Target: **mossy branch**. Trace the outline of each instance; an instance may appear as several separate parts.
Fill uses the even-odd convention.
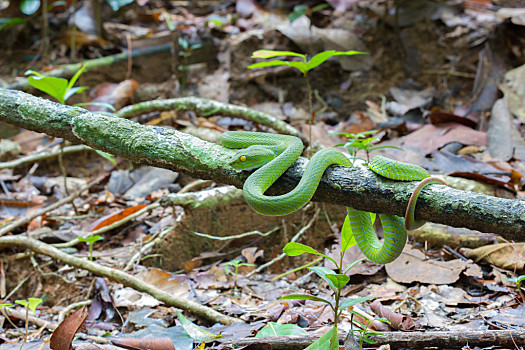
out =
[[[173,170],[195,177],[232,185],[241,188],[249,173],[231,170],[225,161],[234,151],[174,130],[138,124],[123,118],[95,114],[83,109],[60,105],[22,92],[0,89],[0,120],[31,130],[66,139],[75,143],[82,143],[94,148],[128,159],[136,163],[150,165]],[[430,185],[423,190],[417,205],[416,219],[430,221],[457,227],[464,227],[484,232],[499,234],[510,240],[524,240],[525,224],[525,201],[499,198],[454,189],[440,185]],[[395,182],[378,176],[366,168],[349,168],[334,166],[326,171],[313,200],[351,206],[355,209],[403,216],[410,196],[417,183],[411,182]],[[270,190],[271,194],[287,192],[298,183],[303,173],[307,160],[301,157],[279,180]]]

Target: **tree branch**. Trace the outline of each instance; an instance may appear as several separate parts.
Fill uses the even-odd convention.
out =
[[[94,148],[128,159],[136,163],[161,167],[203,179],[209,179],[241,188],[249,173],[236,171],[229,168],[225,161],[234,151],[174,130],[138,124],[122,118],[91,113],[83,109],[66,106],[32,96],[22,92],[0,89],[0,120],[31,130],[66,139],[75,143],[82,143]],[[455,189],[440,185],[430,185],[423,190],[417,205],[416,220],[425,220],[457,227],[463,227],[489,233],[497,233],[510,240],[523,240],[525,229],[525,201],[499,198]],[[377,176],[367,168],[358,167],[350,168],[334,166],[326,171],[313,200],[351,206],[355,209],[403,216],[410,196],[416,186],[416,182],[397,182]],[[269,189],[269,194],[286,193],[298,183],[308,160],[301,158]]]

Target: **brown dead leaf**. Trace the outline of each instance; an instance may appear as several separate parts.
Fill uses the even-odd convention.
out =
[[[75,335],[83,326],[87,315],[84,305],[82,307],[78,309],[61,322],[59,326],[55,330],[51,336],[50,343],[50,348],[54,350],[70,350],[72,347],[72,342]]]
[[[64,38],[65,43],[71,48],[73,46],[78,49],[79,47],[88,46],[98,46],[102,48],[110,47],[111,43],[100,37],[96,35],[85,33],[81,31],[77,30],[73,31],[72,27],[68,28],[68,29]],[[74,41],[72,40],[74,36]]]
[[[134,338],[123,338],[115,339],[111,340],[111,343],[126,349],[135,350],[176,350],[172,340],[168,337],[160,337],[158,338],[146,338],[142,339]]]
[[[131,79],[127,79],[118,84],[108,83],[103,83],[96,86],[91,92],[89,102],[104,103],[111,104],[117,111],[130,103],[132,94],[139,85],[137,81]],[[96,105],[89,105],[85,108],[91,111],[104,111],[111,112],[107,107]]]
[[[464,125],[470,128],[476,128],[477,122],[473,120],[466,117],[459,116],[454,114],[441,111],[437,109],[433,109],[430,115],[430,119],[431,123],[435,125],[445,123],[456,123]]]
[[[487,143],[487,137],[485,133],[475,130],[463,125],[455,123],[443,123],[445,124],[436,125],[428,124],[416,131],[408,135],[403,138],[403,144],[414,146],[420,148],[426,152],[426,154],[432,153],[445,145],[452,142],[458,142],[465,145],[485,146]]]
[[[465,270],[470,263],[459,259],[447,261],[437,261],[428,259],[421,251],[414,249],[407,245],[401,255],[394,262],[385,265],[387,274],[395,281],[399,283],[410,283],[417,282],[433,284],[448,284],[456,282],[459,278],[461,272]]]
[[[189,293],[188,277],[181,275],[175,275],[170,272],[166,271],[156,268],[149,268],[138,274],[137,277],[147,283],[154,285],[158,288],[162,290],[171,294],[172,296],[183,299],[188,297]]]
[[[126,208],[117,212],[107,215],[98,219],[92,223],[88,229],[91,232],[121,220],[134,213],[142,209],[148,205],[146,204],[141,204],[135,206]]]
[[[516,127],[512,122],[512,118],[505,99],[502,98],[497,101],[492,108],[491,116],[487,133],[488,151],[492,157],[507,161],[512,158],[519,159],[525,159],[525,142]]]
[[[402,331],[415,330],[420,328],[419,322],[415,321],[409,316],[403,315],[392,311],[386,307],[382,305],[379,300],[376,300],[370,304],[370,309],[380,317],[383,317],[390,321],[393,328],[397,330],[404,330]]]
[[[525,65],[522,65],[505,73],[503,81],[499,85],[500,90],[503,91],[506,101],[507,101],[510,112],[520,119],[521,122],[525,122]]]
[[[477,262],[483,261],[501,268],[512,270],[517,269],[515,270],[523,271],[525,267],[525,243],[503,243],[501,244],[490,245],[472,249],[464,248],[460,250],[461,253]]]

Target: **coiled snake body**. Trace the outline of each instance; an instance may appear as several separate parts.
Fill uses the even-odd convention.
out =
[[[228,162],[234,169],[243,170],[258,169],[250,175],[243,185],[243,194],[249,206],[260,214],[273,216],[290,214],[304,206],[314,195],[324,171],[331,165],[353,166],[350,160],[340,151],[333,149],[324,149],[318,152],[311,158],[299,183],[291,192],[277,196],[265,196],[265,192],[297,159],[301,155],[303,148],[302,140],[294,136],[240,131],[232,131],[222,134],[221,142],[226,148],[239,149]],[[411,228],[420,223],[414,223],[414,210],[419,193],[424,186],[431,183],[445,184],[442,180],[431,178],[429,173],[421,167],[396,161],[380,156],[375,156],[369,164],[370,169],[380,175],[395,180],[408,181],[425,179],[413,193],[407,210],[406,221],[399,217],[392,215],[379,214],[384,232],[384,243],[379,242],[368,213],[347,207],[348,216],[353,234],[359,247],[368,259],[379,264],[389,263],[399,256],[405,245],[407,236],[406,228]]]

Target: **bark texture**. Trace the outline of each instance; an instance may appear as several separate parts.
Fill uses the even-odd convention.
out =
[[[234,151],[175,130],[139,124],[122,118],[91,113],[84,109],[65,106],[18,91],[0,89],[0,120],[31,130],[66,139],[74,143],[80,143],[130,160],[136,163],[155,166],[181,172],[193,177],[213,180],[219,183],[228,184],[241,188],[249,173],[232,170],[225,161]],[[525,201],[492,197],[439,185],[430,185],[421,192],[417,205],[416,220],[423,220],[458,227],[463,227],[484,232],[499,234],[509,240],[525,240]],[[380,177],[367,168],[333,166],[326,171],[312,200],[349,206],[359,210],[403,216],[411,194],[417,182],[399,182]],[[286,193],[300,181],[307,162],[306,158],[299,158],[269,190],[270,194]]]

